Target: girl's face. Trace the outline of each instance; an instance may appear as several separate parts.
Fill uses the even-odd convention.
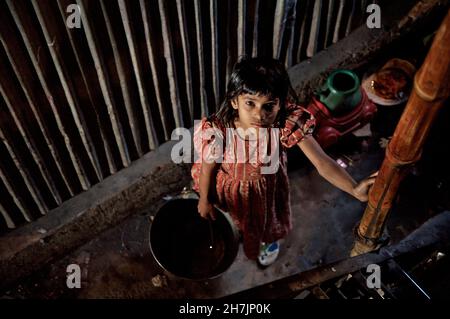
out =
[[[245,93],[247,94],[241,94],[232,101],[232,107],[238,111],[238,121],[240,126],[245,130],[252,127],[255,128],[263,128],[270,127],[275,121],[280,110],[280,102],[278,98],[274,99],[270,99],[269,97],[262,95],[255,95]]]

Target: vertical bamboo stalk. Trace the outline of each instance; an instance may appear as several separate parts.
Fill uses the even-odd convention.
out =
[[[123,166],[128,167],[131,162],[126,141],[123,132],[122,126],[119,119],[117,109],[114,98],[112,94],[110,81],[107,75],[106,66],[102,56],[99,52],[98,44],[93,33],[91,22],[86,13],[86,9],[83,0],[77,0],[77,4],[79,5],[80,9],[86,37],[96,69],[101,89],[108,111],[114,134],[119,150]]]
[[[237,34],[238,56],[243,56],[246,52],[246,24],[245,26],[246,10],[245,1],[243,0],[238,0],[238,19]]]
[[[3,217],[8,228],[11,229],[15,228],[16,226],[12,219],[9,215],[8,213],[1,203],[0,204],[0,213]]]
[[[0,139],[3,143],[7,149],[9,154],[10,155],[26,186],[37,206],[41,214],[44,215],[48,212],[48,208],[44,200],[41,195],[40,191],[32,177],[27,168],[23,163],[23,160],[18,154],[14,148],[5,137],[3,129],[0,126]],[[28,218],[31,219],[29,215],[28,214]]]
[[[335,29],[333,36],[333,43],[335,43],[339,41],[339,35],[340,29],[342,22],[343,11],[345,3],[345,0],[340,0],[338,12],[336,20]]]
[[[143,154],[140,135],[136,117],[135,113],[134,113],[130,97],[129,90],[128,82],[125,76],[125,72],[119,51],[117,45],[116,37],[115,37],[110,19],[103,0],[101,0],[100,3],[107,31],[108,37],[112,47],[115,65],[116,68],[126,112],[127,113],[128,123],[130,126],[134,144],[136,148],[138,155],[142,156]],[[128,31],[125,27],[127,38],[128,40]],[[131,47],[129,51],[132,51]],[[125,21],[122,22],[125,24]]]
[[[46,165],[41,153],[37,147],[35,140],[26,123],[22,112],[14,105],[22,105],[27,104],[22,101],[19,101],[17,95],[17,91],[12,82],[8,81],[9,78],[4,74],[0,74],[0,92],[2,95],[15,124],[19,131],[29,151],[38,167],[43,178],[57,204],[61,204],[62,201],[59,192],[56,187],[53,179]],[[13,49],[10,47],[14,47],[17,51],[18,47],[16,40],[6,41],[4,33],[8,28],[5,26],[0,32],[0,40],[5,51],[10,64],[20,84],[28,103],[32,109],[35,109],[33,100],[31,97],[33,90],[29,88],[29,83],[24,78],[26,71],[23,64],[16,60],[17,55],[23,56],[20,52],[12,55]],[[3,68],[0,72],[5,72]]]
[[[66,65],[64,63],[64,59],[61,55],[59,48],[62,42],[59,36],[58,28],[51,23],[53,19],[45,19],[45,14],[41,7],[42,3],[38,4],[37,0],[31,0],[40,24],[56,69],[66,97],[73,118],[80,135],[82,142],[93,167],[97,177],[100,181],[103,180],[103,175],[96,150],[93,144],[84,116],[83,112],[80,107],[78,99]]]
[[[329,40],[331,32],[331,30],[334,26],[331,24],[332,18],[334,14],[333,10],[334,6],[335,0],[329,0],[328,10],[327,15],[327,21],[324,42],[324,48],[327,48],[330,42]]]
[[[219,69],[218,52],[219,48],[218,41],[218,34],[217,21],[218,17],[217,4],[217,0],[210,0],[210,10],[211,32],[211,60],[213,88],[216,106],[218,109],[220,101],[219,92],[220,84]]]
[[[356,0],[352,0],[352,7],[347,23],[346,27],[345,36],[347,36],[351,31],[351,29],[355,14],[356,10]]]
[[[71,141],[61,120],[60,114],[55,104],[55,99],[52,92],[51,92],[45,76],[43,68],[39,62],[39,58],[40,44],[36,43],[38,37],[36,34],[36,30],[31,26],[29,24],[27,29],[23,26],[29,22],[20,17],[11,0],[7,0],[7,4],[18,28],[34,68],[47,98],[50,106],[55,117],[58,128],[63,138],[76,172],[78,178],[83,189],[86,190],[90,187],[90,183],[87,177],[78,155],[76,154]]]
[[[283,31],[281,35],[281,40],[279,50],[279,59],[282,60],[287,68],[290,67],[293,59],[292,52],[293,54],[294,37],[295,31],[297,8],[297,0],[287,0],[285,5],[284,12],[283,23],[284,21]],[[286,44],[282,41],[287,41]],[[286,45],[286,52],[284,49]],[[286,35],[289,34],[289,36]]]
[[[166,11],[165,5],[166,5],[164,0],[158,0],[160,16],[161,18],[162,30],[164,49],[164,55],[166,60],[167,66],[167,74],[169,82],[171,103],[172,103],[172,109],[174,114],[175,124],[178,127],[183,127],[184,125],[182,114],[182,111],[180,103],[180,98],[177,80],[176,68],[173,50],[171,34],[170,32],[168,18]]]
[[[15,124],[19,131],[21,136],[25,143],[34,161],[37,165],[40,172],[43,178],[53,197],[58,205],[62,203],[62,200],[53,180],[46,166],[41,154],[36,145],[29,130],[25,124],[24,120],[19,114],[14,107],[14,104],[11,100],[9,96],[12,96],[11,88],[6,89],[5,84],[2,79],[0,81],[0,92],[11,115]]]
[[[317,52],[318,48],[318,41],[320,29],[320,25],[322,6],[322,0],[316,0],[314,4],[313,14],[312,21],[311,29],[308,46],[307,49],[307,57],[311,57]]]
[[[254,18],[253,33],[252,52],[252,57],[257,57],[258,55],[258,34],[259,16],[259,12],[260,2],[263,0],[256,0],[255,7]]]
[[[179,20],[179,28],[183,50],[183,56],[185,79],[186,89],[188,102],[191,125],[193,125],[194,118],[194,114],[193,87],[191,69],[190,65],[191,57],[190,42],[189,44],[187,31],[188,29],[188,25],[186,19],[186,14],[184,6],[182,0],[176,0],[178,20]],[[217,59],[215,50],[212,57],[213,61]],[[211,1],[211,5],[216,2],[215,1]],[[213,30],[213,32],[217,32],[217,30]],[[217,40],[214,40],[213,42],[213,43]]]
[[[202,117],[207,116],[209,112],[208,111],[206,95],[205,86],[205,82],[204,57],[203,49],[202,28],[201,9],[199,0],[194,0],[195,25],[196,29],[196,35],[198,55],[199,69],[200,86],[199,88],[200,92],[201,114]]]
[[[145,0],[139,0],[144,28],[145,37],[146,41],[148,57],[152,76],[152,80],[155,91],[156,98],[161,121],[165,138],[165,139],[169,139],[169,124],[166,118],[161,95],[162,91],[159,82],[159,77],[155,55],[154,48],[156,41],[155,37],[150,29],[150,25]]]
[[[14,203],[17,207],[24,218],[27,222],[31,222],[32,218],[29,214],[27,209],[26,208],[22,198],[18,195],[13,186],[9,181],[2,168],[1,166],[0,168],[0,178],[5,186],[8,192],[12,198]]]
[[[96,122],[99,128],[100,133],[102,140],[103,146],[107,160],[108,164],[109,172],[113,175],[117,170],[113,157],[111,148],[109,144],[106,136],[104,124],[100,118],[99,113],[90,88],[87,77],[88,71],[88,67],[82,60],[83,52],[81,52],[79,47],[76,44],[74,37],[73,32],[78,32],[78,30],[69,30],[69,28],[66,28],[67,34],[79,68],[81,72],[84,88],[86,91],[96,116]],[[60,1],[58,1],[59,10],[63,19],[65,19],[65,9]]]
[[[141,72],[142,66],[141,68],[139,57],[137,53],[135,41],[133,34],[134,34],[128,17],[127,6],[123,0],[118,0],[119,7],[123,25],[125,30],[126,37],[130,54],[139,94],[142,109],[146,126],[150,149],[155,149],[158,145],[153,121],[148,100],[147,90],[145,89]],[[118,69],[118,73],[123,72],[123,69]],[[133,137],[136,133],[138,137],[138,132],[133,132]],[[163,126],[166,134],[166,129],[163,122]],[[102,8],[105,4],[102,0]],[[120,58],[115,61],[120,61]],[[105,14],[106,10],[104,10]],[[132,117],[134,117],[132,113]]]
[[[307,39],[306,31],[305,31],[307,27],[306,24],[306,17],[308,13],[308,9],[310,6],[310,1],[314,1],[312,0],[306,0],[305,11],[306,12],[302,13],[302,17],[303,17],[301,25],[301,29],[299,33],[298,47],[297,56],[297,63],[301,62],[302,60],[303,53],[302,49],[305,39]]]
[[[279,0],[276,4],[275,15],[274,19],[273,44],[273,56],[276,60],[280,58],[280,54],[282,38],[285,28],[286,6],[286,0]]]
[[[289,42],[288,48],[285,61],[287,68],[291,67],[294,63],[294,44],[296,31],[295,28],[297,16],[297,0],[296,0],[291,4],[292,6],[292,10],[293,20],[291,28],[291,32]]]

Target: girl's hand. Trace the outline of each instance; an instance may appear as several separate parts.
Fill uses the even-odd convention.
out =
[[[210,218],[213,220],[215,220],[215,211],[213,205],[207,200],[200,198],[198,205],[198,211],[201,217],[205,218],[206,219]]]
[[[362,202],[367,202],[368,200],[368,193],[370,189],[370,187],[374,184],[377,174],[378,176],[378,171],[369,176],[369,177],[359,182],[353,189],[353,194],[356,198]]]

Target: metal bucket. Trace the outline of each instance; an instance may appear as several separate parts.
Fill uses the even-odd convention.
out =
[[[190,198],[177,198],[169,201],[163,205],[154,217],[150,230],[150,247],[154,257],[161,267],[171,274],[181,278],[196,280],[210,279],[219,276],[229,268],[237,255],[239,244],[239,235],[229,215],[216,209],[216,221],[210,221],[201,217],[197,211],[198,199]]]

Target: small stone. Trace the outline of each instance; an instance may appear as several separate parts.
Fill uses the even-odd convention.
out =
[[[47,233],[47,230],[43,228],[39,228],[38,230],[37,228],[37,232],[41,234],[43,234]]]
[[[158,275],[152,278],[152,284],[156,287],[166,287],[167,285],[167,278],[163,275]]]

